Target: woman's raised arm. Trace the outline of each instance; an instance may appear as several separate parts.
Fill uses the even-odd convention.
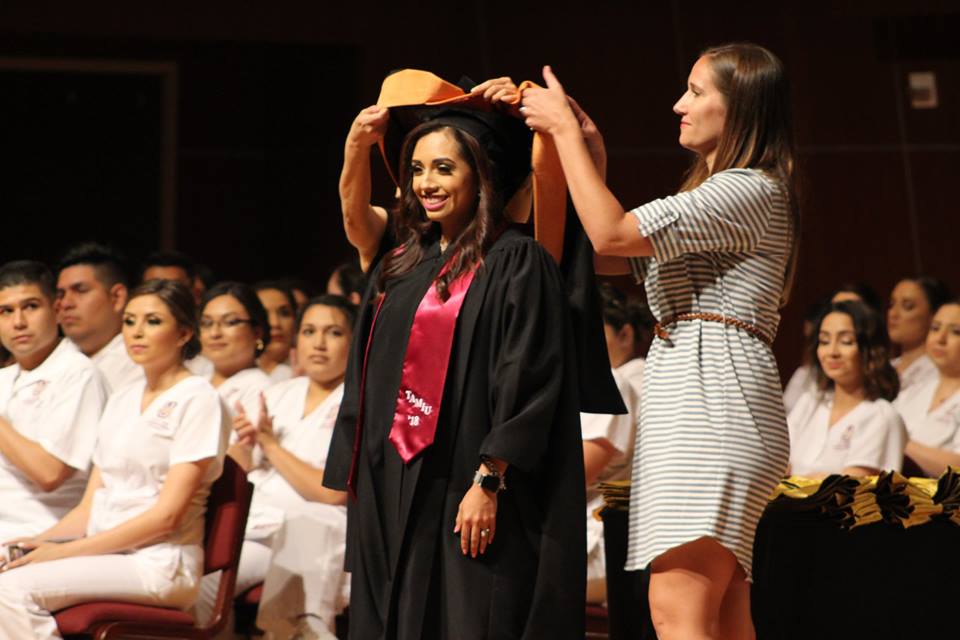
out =
[[[548,65],[543,70],[547,89],[528,89],[524,90],[522,111],[527,125],[536,131],[551,135],[556,145],[573,203],[595,251],[602,255],[633,257],[653,255],[653,247],[649,240],[639,233],[637,220],[626,211],[604,182],[605,160],[606,156],[599,133],[587,115],[578,106],[574,107]]]
[[[389,119],[389,111],[384,107],[371,106],[362,110],[355,119],[345,142],[344,161],[339,187],[344,228],[348,240],[358,251],[361,268],[366,272],[376,255],[387,224],[387,213],[385,209],[371,204],[371,183],[370,148],[383,138]]]

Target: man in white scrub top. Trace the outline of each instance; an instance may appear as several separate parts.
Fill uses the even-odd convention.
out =
[[[143,370],[130,359],[121,336],[122,316],[128,295],[128,281],[123,258],[112,248],[94,243],[85,243],[70,249],[61,260],[57,282],[57,318],[63,332],[79,349],[82,353],[92,359],[106,380],[112,392],[132,382],[143,379]]]
[[[0,371],[0,542],[36,534],[50,527],[78,503],[84,490],[96,436],[97,424],[108,395],[107,388],[96,366],[69,341],[60,339],[57,331],[53,275],[45,265],[31,261],[15,261],[0,267],[0,341],[14,356],[16,363]]]

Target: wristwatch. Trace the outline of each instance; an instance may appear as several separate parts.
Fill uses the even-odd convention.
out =
[[[503,491],[506,487],[503,475],[499,473],[496,469],[490,468],[489,473],[485,473],[480,469],[477,470],[472,481],[483,489],[496,493]]]

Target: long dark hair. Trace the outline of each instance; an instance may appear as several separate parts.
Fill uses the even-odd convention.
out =
[[[460,155],[470,167],[477,179],[479,193],[475,213],[467,226],[448,249],[454,257],[450,266],[436,281],[436,289],[442,301],[449,298],[449,285],[464,273],[482,264],[483,258],[506,223],[502,189],[497,188],[493,169],[487,152],[474,136],[448,122],[437,120],[420,124],[406,136],[401,152],[399,173],[401,196],[391,214],[399,246],[384,257],[382,270],[378,282],[379,291],[384,291],[387,281],[405,275],[422,261],[425,248],[439,236],[439,225],[428,219],[419,199],[413,191],[411,166],[413,151],[419,139],[433,132],[448,131],[456,144]]]
[[[891,402],[898,395],[900,385],[898,374],[890,363],[889,341],[882,316],[864,303],[855,301],[842,301],[827,305],[818,316],[808,345],[810,361],[813,367],[818,389],[825,391],[833,388],[834,384],[826,375],[822,368],[817,354],[820,328],[825,317],[834,312],[846,314],[851,318],[854,327],[860,360],[865,395],[871,400],[882,398]]]
[[[159,298],[166,306],[175,320],[178,326],[191,331],[191,336],[181,349],[181,356],[183,360],[188,360],[196,356],[200,351],[199,333],[196,304],[192,291],[178,281],[155,279],[144,282],[133,289],[127,301],[127,306],[134,299],[142,296],[153,295]]]
[[[689,169],[679,191],[691,191],[715,173],[733,168],[750,168],[762,170],[783,185],[791,212],[793,233],[791,253],[785,275],[781,306],[788,302],[795,278],[798,258],[801,222],[795,174],[795,153],[789,85],[782,62],[766,48],[750,43],[732,43],[709,48],[700,55],[708,58],[717,89],[724,97],[727,111],[712,167],[708,167],[703,157],[698,155]]]

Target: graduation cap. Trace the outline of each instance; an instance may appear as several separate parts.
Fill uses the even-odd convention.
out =
[[[390,109],[388,128],[379,146],[392,179],[398,186],[400,153],[405,136],[418,125],[436,119],[443,119],[470,133],[486,148],[507,199],[513,197],[506,207],[508,216],[516,222],[525,222],[530,210],[526,181],[528,175],[532,199],[534,236],[560,266],[571,314],[577,359],[581,412],[624,414],[626,409],[612,375],[605,345],[600,302],[593,269],[593,251],[567,195],[567,184],[552,136],[529,131],[519,115],[520,95],[524,89],[539,86],[530,81],[521,82],[516,98],[506,105],[506,113],[497,110],[481,95],[468,92],[473,83],[460,86],[448,82],[429,72],[405,68],[386,77],[376,105]]]
[[[515,221],[524,221],[529,213],[529,195],[525,188],[528,175],[532,189],[534,235],[558,263],[562,261],[566,215],[566,183],[555,146],[549,136],[530,131],[519,116],[520,91],[512,103],[507,103],[508,113],[498,111],[481,95],[470,94],[469,89],[445,81],[433,74],[422,70],[404,69],[389,75],[383,83],[377,105],[391,109],[387,131],[380,143],[381,152],[394,183],[399,185],[400,152],[406,135],[417,126],[428,121],[443,120],[473,135],[486,150],[491,159],[498,185],[504,191],[508,211]],[[520,84],[519,91],[536,85],[530,81]]]

